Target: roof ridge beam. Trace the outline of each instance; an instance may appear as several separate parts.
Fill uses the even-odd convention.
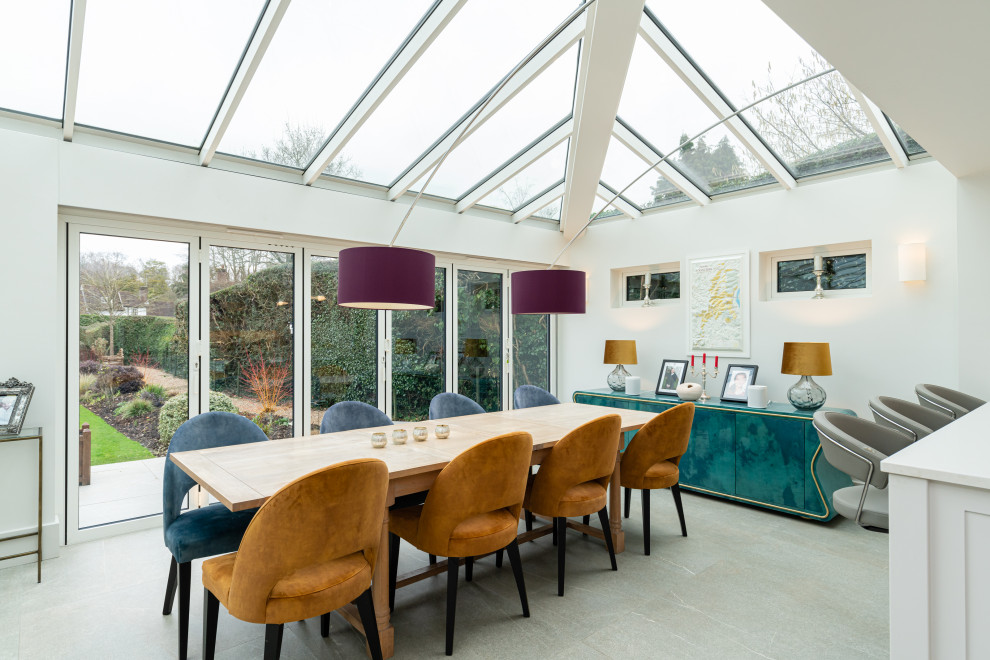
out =
[[[527,203],[511,216],[512,222],[517,224],[533,215],[563,196],[565,185],[562,181]]]
[[[657,53],[719,119],[725,119],[735,111],[698,69],[657,25],[650,16],[644,12],[641,19],[639,33],[650,47]],[[788,189],[797,187],[797,182],[784,163],[768,148],[751,128],[737,115],[725,122],[725,126],[740,140],[781,185]]]
[[[620,195],[610,204],[628,216],[633,219],[639,219],[642,215],[642,211],[635,206]],[[597,185],[597,195],[607,202],[617,195],[617,191],[612,190],[601,183]]]
[[[535,58],[520,70],[498,93],[472,124],[461,140],[465,140],[561,56],[585,34],[585,16],[574,21],[541,50]],[[446,135],[417,160],[389,189],[387,199],[395,200],[406,192],[437,163],[458,138],[465,125],[472,121],[475,112],[473,109],[448,131]]]
[[[322,148],[302,176],[304,185],[312,185],[327,167],[340,153],[346,144],[361,127],[446,27],[468,0],[442,0],[400,49]]]
[[[72,141],[74,130],[79,77],[87,0],[73,0],[71,7],[69,39],[63,103],[63,140]]]
[[[881,142],[888,152],[895,166],[900,169],[908,166],[909,158],[901,143],[881,109],[867,97],[856,87],[843,77],[851,92],[866,116]]]
[[[461,213],[475,205],[486,196],[513,177],[525,169],[570,136],[573,131],[574,119],[569,119],[543,137],[515,158],[497,170],[465,195],[455,206],[455,212]]]
[[[711,203],[711,198],[697,185],[665,160],[653,169],[692,200],[703,206]],[[623,144],[648,164],[654,163],[661,159],[662,155],[617,119],[613,128],[613,135]]]
[[[565,179],[566,188],[562,207],[560,229],[566,238],[572,239],[588,222],[602,171],[636,38],[637,31],[644,6],[644,0],[630,0],[623,2],[598,2],[587,11],[586,35],[580,58],[574,116],[574,133],[569,145]]]
[[[214,118],[199,152],[199,165],[208,166],[216,152],[223,137],[266,52],[268,47],[278,28],[291,0],[271,0],[261,17]]]

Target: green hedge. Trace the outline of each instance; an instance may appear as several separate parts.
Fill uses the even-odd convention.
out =
[[[124,350],[125,364],[129,364],[132,355],[148,353],[156,360],[161,356],[175,352],[176,319],[168,317],[142,316],[120,316],[114,320],[114,351]],[[80,342],[82,350],[91,346],[94,340],[101,337],[109,342],[110,317],[98,315],[80,315]]]

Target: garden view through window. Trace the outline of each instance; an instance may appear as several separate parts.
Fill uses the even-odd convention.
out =
[[[822,276],[822,289],[827,290],[860,289],[866,288],[866,253],[823,257],[822,262],[824,272]],[[809,258],[777,262],[777,293],[808,291],[814,291],[816,284],[814,272],[814,260]]]
[[[398,421],[416,421],[428,419],[430,399],[438,393],[446,391],[446,268],[435,268],[435,306],[432,310],[398,311],[391,312],[392,333],[392,345],[391,398],[393,418]]]
[[[470,270],[458,270],[457,297],[458,362],[457,366],[458,392],[476,401],[487,411],[496,411],[502,409],[502,349],[503,335],[502,312],[502,274]]]

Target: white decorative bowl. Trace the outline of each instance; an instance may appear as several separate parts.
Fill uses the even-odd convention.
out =
[[[679,385],[676,389],[677,396],[681,399],[687,401],[693,401],[698,400],[702,392],[702,388],[700,384],[691,382],[686,382]]]

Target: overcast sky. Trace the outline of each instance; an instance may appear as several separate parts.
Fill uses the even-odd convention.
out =
[[[77,122],[198,147],[208,128],[264,5],[263,0],[88,0],[77,107]],[[233,154],[252,154],[277,140],[286,124],[318,127],[329,136],[430,6],[430,0],[388,0],[366,1],[293,0],[219,148]],[[366,181],[387,185],[434,142],[576,6],[575,0],[470,0],[343,150]],[[752,82],[765,83],[769,77],[777,87],[801,77],[798,57],[808,58],[812,49],[758,0],[649,0],[648,7],[736,105],[752,100]],[[61,116],[70,0],[0,0],[0,106],[57,118]],[[571,111],[578,48],[572,48],[452,154],[431,185],[430,192],[456,198]],[[681,133],[696,131],[714,122],[715,117],[639,37],[618,113],[660,150],[672,149]],[[612,149],[603,179],[616,189],[625,186],[637,156]],[[648,194],[649,180],[634,188],[633,201]],[[542,183],[553,176],[535,171],[529,177]]]

